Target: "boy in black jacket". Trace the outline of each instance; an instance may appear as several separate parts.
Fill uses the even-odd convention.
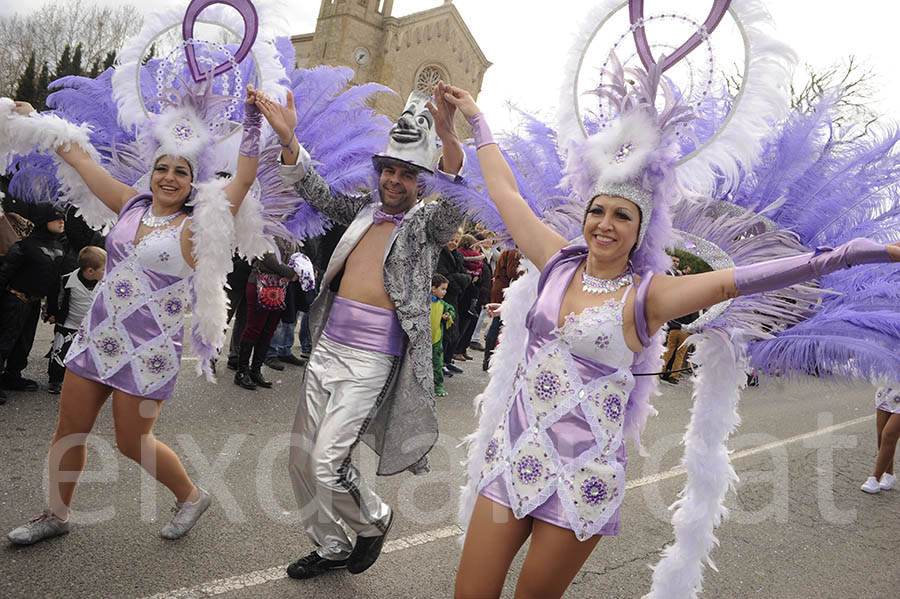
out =
[[[38,389],[37,382],[22,377],[21,373],[27,364],[27,358],[31,350],[41,309],[41,300],[55,283],[59,275],[58,269],[65,250],[60,239],[64,230],[64,214],[50,204],[36,204],[29,213],[35,228],[29,236],[12,245],[0,267],[0,365],[3,369],[0,384],[4,389],[20,391],[33,391]],[[5,396],[0,390],[0,403],[5,403]]]
[[[77,254],[77,268],[63,275],[57,282],[57,286],[47,295],[47,320],[54,325],[54,338],[49,357],[48,372],[48,392],[52,394],[60,394],[65,371],[64,360],[80,325],[89,310],[97,291],[97,283],[104,277],[107,254],[103,248],[89,245],[82,248]]]

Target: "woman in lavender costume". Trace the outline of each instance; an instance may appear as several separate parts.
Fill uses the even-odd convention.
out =
[[[900,434],[900,383],[894,383],[890,386],[885,386],[878,388],[875,399],[876,411],[876,438],[878,452],[874,472],[861,487],[862,492],[873,494],[893,488],[897,481],[897,477],[894,473],[894,457]]]
[[[161,531],[162,538],[177,539],[187,533],[210,504],[210,494],[194,485],[175,453],[152,434],[164,400],[172,396],[181,358],[185,310],[188,304],[195,258],[190,209],[186,206],[196,182],[198,150],[180,145],[177,133],[162,140],[149,179],[150,194],[143,194],[113,178],[75,143],[59,146],[55,152],[74,169],[98,198],[119,216],[106,241],[108,256],[105,278],[67,356],[56,432],[51,443],[49,456],[50,506],[25,525],[10,532],[7,538],[15,544],[26,545],[69,532],[68,514],[77,482],[86,462],[86,440],[105,401],[112,395],[117,449],[137,462],[176,496],[175,514]],[[223,188],[233,216],[256,177],[261,116],[254,102],[262,93],[248,86],[242,142],[235,177]],[[16,102],[16,113],[40,120],[29,103]]]
[[[627,180],[599,182],[590,189],[583,222],[584,244],[574,245],[539,220],[526,204],[483,116],[468,92],[452,86],[445,97],[464,114],[472,126],[486,187],[516,245],[540,272],[536,297],[526,316],[527,342],[523,361],[492,370],[492,379],[509,367],[517,370],[502,418],[475,458],[480,468],[468,485],[478,493],[471,513],[455,587],[456,597],[499,597],[512,560],[529,535],[532,539],[516,588],[516,597],[560,597],[603,535],[618,534],[619,507],[625,492],[623,424],[627,401],[636,384],[633,371],[637,358],[663,323],[736,296],[781,288],[840,268],[868,262],[900,261],[900,243],[885,247],[860,238],[839,248],[739,268],[681,277],[631,273],[629,258],[641,247],[657,192],[645,188],[648,178],[629,173]],[[618,157],[628,159],[631,144],[621,147]],[[629,124],[643,130],[641,118]]]

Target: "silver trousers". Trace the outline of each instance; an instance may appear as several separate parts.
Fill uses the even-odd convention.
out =
[[[315,544],[319,555],[327,559],[344,559],[351,553],[353,545],[346,532],[344,524],[359,536],[368,537],[384,534],[391,509],[367,485],[351,461],[351,455],[383,401],[401,358],[345,346],[322,335],[310,357],[301,390],[301,397],[295,417],[289,463],[289,471],[294,492],[307,534]]]

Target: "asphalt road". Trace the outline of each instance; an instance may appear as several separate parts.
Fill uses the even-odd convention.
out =
[[[384,555],[371,570],[356,577],[343,571],[302,582],[285,578],[284,566],[312,549],[301,528],[286,471],[287,447],[302,369],[290,366],[282,373],[266,371],[276,382],[275,389],[247,392],[233,385],[226,371],[215,386],[193,376],[194,361],[185,360],[175,395],[164,407],[155,432],[180,455],[192,477],[215,495],[213,506],[187,538],[168,543],[157,536],[173,502],[168,492],[115,450],[111,410],[105,407],[89,444],[88,466],[76,496],[71,534],[24,549],[0,541],[0,597],[228,598],[329,597],[450,597],[460,552],[456,522],[456,489],[462,482],[460,440],[476,427],[471,400],[487,383],[478,361],[465,363],[465,373],[446,382],[450,396],[438,401],[442,436],[432,456],[433,473],[423,478],[406,475],[376,479],[375,486],[397,515]],[[896,598],[896,561],[900,545],[900,489],[870,496],[858,491],[873,465],[875,454],[873,388],[866,384],[842,386],[809,379],[798,382],[765,379],[760,387],[745,390],[741,404],[742,425],[729,444],[741,482],[728,501],[732,516],[716,531],[721,544],[711,553],[719,572],[707,568],[702,598]],[[602,540],[565,596],[573,598],[639,598],[649,590],[651,571],[661,549],[674,538],[667,510],[686,480],[676,469],[681,458],[680,440],[689,418],[691,385],[664,385],[643,441],[650,454],[646,459],[629,446],[629,489],[623,502],[621,536]],[[9,531],[43,508],[46,451],[55,426],[58,397],[42,392],[12,394],[0,411],[0,530]],[[50,328],[41,324],[27,375],[46,384],[46,360],[40,357],[49,346]],[[357,460],[364,474],[373,479],[373,455],[363,448]],[[524,550],[513,565],[503,597],[512,597]]]

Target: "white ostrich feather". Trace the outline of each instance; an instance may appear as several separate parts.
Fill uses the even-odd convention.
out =
[[[567,151],[572,143],[584,140],[584,133],[580,124],[581,116],[578,112],[576,98],[576,83],[582,63],[583,54],[599,26],[614,10],[622,4],[621,0],[603,0],[586,14],[582,25],[573,37],[563,74],[563,82],[560,93],[559,106],[557,113],[559,144],[561,150]]]
[[[505,290],[501,311],[503,323],[503,333],[491,361],[489,370],[490,380],[485,390],[474,399],[474,407],[479,420],[478,429],[463,440],[467,450],[466,472],[468,481],[461,489],[458,517],[461,528],[466,529],[477,497],[477,490],[484,462],[484,454],[487,444],[508,411],[508,390],[512,387],[517,365],[524,357],[528,339],[525,317],[537,297],[537,284],[541,273],[527,259],[522,258],[519,269],[525,272]]]
[[[714,530],[728,514],[723,502],[729,489],[733,490],[738,478],[731,464],[726,442],[741,421],[737,410],[741,388],[746,380],[746,361],[741,350],[743,343],[731,339],[722,331],[712,330],[693,336],[696,349],[693,361],[702,366],[694,380],[694,402],[691,419],[684,437],[685,450],[682,464],[687,471],[687,483],[672,507],[675,511],[672,518],[676,541],[662,551],[663,557],[653,569],[651,592],[643,599],[695,599],[702,588],[704,562],[716,569],[708,555],[717,543]]]
[[[193,212],[190,224],[193,244],[192,254],[195,260],[193,283],[195,298],[192,327],[201,340],[214,351],[212,355],[201,355],[197,365],[197,375],[206,374],[207,380],[214,381],[208,361],[224,344],[228,302],[225,290],[227,274],[232,270],[231,258],[234,239],[234,223],[231,212],[231,207],[225,195],[224,187],[228,182],[227,178],[212,181],[198,184],[194,199],[191,201]]]
[[[750,48],[750,64],[742,82],[742,95],[733,108],[734,113],[727,124],[709,144],[689,160],[679,165],[677,171],[679,181],[688,189],[708,197],[718,184],[726,188],[738,182],[740,173],[750,171],[761,154],[761,143],[790,110],[789,87],[797,60],[795,52],[788,46],[774,37],[771,18],[761,0],[736,0],[730,5],[745,29]]]
[[[260,189],[258,181],[256,181],[241,204],[234,221],[235,237],[235,243],[238,253],[243,257],[249,260],[255,257],[260,257],[269,252],[275,252],[276,248],[272,238],[264,233],[265,222],[260,197]]]
[[[197,161],[200,155],[208,146],[212,137],[206,124],[189,107],[165,110],[154,122],[152,129],[153,135],[160,145],[155,154],[182,157],[192,163],[193,177],[198,177]]]
[[[57,167],[57,176],[61,185],[60,200],[75,206],[88,225],[97,229],[114,222],[118,216],[92,193],[76,170],[61,159],[54,151],[60,147],[67,149],[75,144],[85,150],[96,163],[100,165],[100,156],[89,140],[90,127],[86,125],[74,125],[56,115],[34,113],[28,116],[14,114],[15,103],[9,98],[0,98],[0,166],[5,174],[15,155],[25,155],[35,151],[46,153],[52,157]]]
[[[649,155],[659,147],[660,139],[660,131],[653,118],[643,110],[636,110],[615,120],[606,131],[588,138],[583,147],[588,154],[594,170],[604,184],[626,182],[634,180],[642,170]]]

